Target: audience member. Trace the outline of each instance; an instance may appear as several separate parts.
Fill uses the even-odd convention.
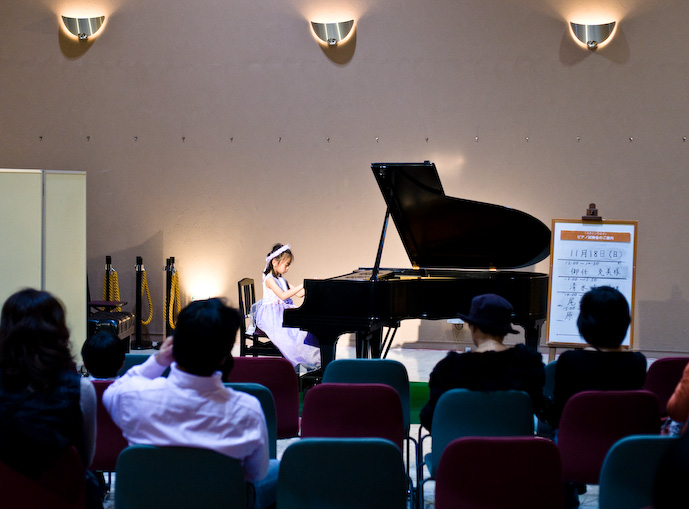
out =
[[[37,478],[67,447],[75,446],[87,468],[92,460],[95,446],[96,418],[96,395],[92,384],[78,374],[70,349],[69,331],[65,319],[65,311],[60,302],[48,292],[26,289],[12,294],[3,305],[0,317],[0,458],[5,464],[30,477]]]
[[[570,397],[580,392],[592,390],[629,390],[642,389],[645,381],[647,365],[645,357],[642,353],[627,351],[622,345],[626,336],[631,320],[628,302],[622,293],[608,285],[593,288],[584,294],[580,302],[580,311],[577,321],[577,326],[580,334],[588,344],[588,348],[567,350],[558,357],[555,372],[553,404],[549,414],[543,417],[554,429],[558,427],[563,408]],[[586,491],[586,486],[566,481],[564,487],[565,508],[579,507],[578,495]]]
[[[678,437],[673,438],[664,454],[660,459],[655,478],[654,493],[654,503],[651,509],[675,509],[684,505],[682,501],[685,494],[686,483],[689,478],[689,434],[685,433]],[[635,468],[632,464],[629,468]]]
[[[116,378],[119,370],[123,367],[126,353],[123,342],[111,332],[106,330],[99,330],[83,344],[81,352],[84,366],[91,380],[112,380]]]
[[[179,446],[208,448],[241,460],[246,481],[255,482],[265,478],[269,469],[269,447],[266,421],[259,401],[253,396],[224,387],[221,377],[221,370],[232,363],[231,352],[241,320],[239,313],[218,299],[194,301],[180,312],[173,336],[166,339],[158,352],[142,364],[132,367],[103,393],[103,403],[129,443],[162,446]],[[265,506],[274,502],[277,474],[271,467],[271,483],[262,482],[269,495],[260,494]],[[171,370],[167,378],[160,376],[170,365]]]
[[[558,426],[560,417],[565,404],[570,397],[579,392],[590,390],[629,390],[642,389],[645,381],[647,365],[645,356],[641,353],[626,350],[622,345],[631,321],[629,307],[626,299],[622,293],[609,286],[596,287],[585,293],[580,302],[580,312],[577,322],[579,332],[590,348],[567,350],[558,357],[555,372],[554,395],[554,411],[547,420],[554,428]]]
[[[545,373],[541,354],[523,344],[518,344],[511,348],[502,343],[507,333],[516,333],[511,324],[512,305],[504,298],[494,294],[486,294],[475,297],[472,301],[469,315],[459,315],[468,324],[475,347],[472,352],[462,353],[451,351],[434,368],[429,378],[430,399],[420,412],[421,423],[427,430],[432,430],[432,418],[436,403],[444,392],[454,388],[464,388],[472,390],[521,390],[531,395],[535,413],[542,407],[543,397],[542,392],[545,381]]]
[[[689,363],[684,370],[681,378],[672,395],[668,401],[666,408],[668,416],[674,421],[678,423],[682,423],[682,433],[685,434],[687,430],[687,424],[689,421]]]

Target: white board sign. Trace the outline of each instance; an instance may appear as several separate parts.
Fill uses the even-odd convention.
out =
[[[580,336],[576,324],[579,313],[579,304],[582,296],[593,287],[602,286],[610,286],[620,291],[629,302],[632,321],[623,345],[633,347],[634,296],[637,221],[583,221],[554,219],[552,226],[549,299],[546,341],[551,345],[585,345],[586,341]]]

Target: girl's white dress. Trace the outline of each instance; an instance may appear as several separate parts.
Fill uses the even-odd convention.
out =
[[[282,326],[284,309],[296,307],[291,299],[281,300],[266,284],[267,278],[272,278],[284,292],[288,290],[287,281],[282,277],[275,278],[272,274],[263,275],[263,297],[255,304],[254,318],[256,326],[265,333],[288,361],[294,366],[302,365],[305,369],[310,370],[319,368],[321,364],[320,349],[316,346],[312,346],[318,344],[317,339],[311,333],[295,328],[287,328]]]

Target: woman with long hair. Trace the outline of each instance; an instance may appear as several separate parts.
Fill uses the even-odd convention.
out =
[[[95,420],[96,396],[92,383],[78,374],[70,349],[69,333],[62,304],[51,293],[26,288],[11,295],[3,305],[0,317],[0,458],[5,464],[29,477],[36,478],[68,447],[75,446],[79,452],[85,469],[91,464],[95,446]]]

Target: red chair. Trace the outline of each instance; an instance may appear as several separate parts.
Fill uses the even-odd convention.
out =
[[[121,451],[128,446],[128,442],[122,435],[121,431],[112,420],[109,414],[102,403],[102,395],[105,390],[112,382],[111,380],[94,380],[92,383],[96,391],[97,401],[97,427],[96,444],[94,456],[90,469],[94,471],[99,471],[108,472],[108,476],[115,471],[118,457]]]
[[[302,438],[356,438],[375,437],[388,439],[398,446],[401,452],[406,434],[404,424],[402,406],[398,392],[391,385],[372,383],[323,383],[312,388],[305,395],[302,411],[301,432]]]
[[[459,507],[466,509],[548,509],[563,507],[562,472],[560,454],[556,445],[548,439],[536,436],[522,437],[494,437],[466,437],[455,439],[445,448],[439,463],[435,479],[435,509],[453,509]]]
[[[228,377],[223,381],[227,382],[258,383],[268,388],[272,393],[275,403],[277,422],[277,439],[296,437],[299,432],[299,382],[298,377],[291,363],[282,357],[234,357],[234,366]]]
[[[660,416],[658,399],[653,393],[643,390],[629,390],[627,391],[587,391],[576,394],[567,401],[563,410],[558,431],[558,445],[562,458],[563,476],[566,481],[584,484],[598,484],[601,467],[608,451],[619,439],[630,435],[645,434],[658,435],[660,431]]]
[[[29,478],[0,462],[0,506],[10,508],[35,509],[83,509],[85,505],[85,475],[81,460],[76,448],[72,447],[65,450],[45,472],[37,479]]]
[[[647,372],[644,389],[653,392],[659,398],[661,417],[666,417],[666,406],[669,399],[672,395],[683,374],[684,369],[689,361],[689,357],[669,357],[658,359],[651,364]]]

